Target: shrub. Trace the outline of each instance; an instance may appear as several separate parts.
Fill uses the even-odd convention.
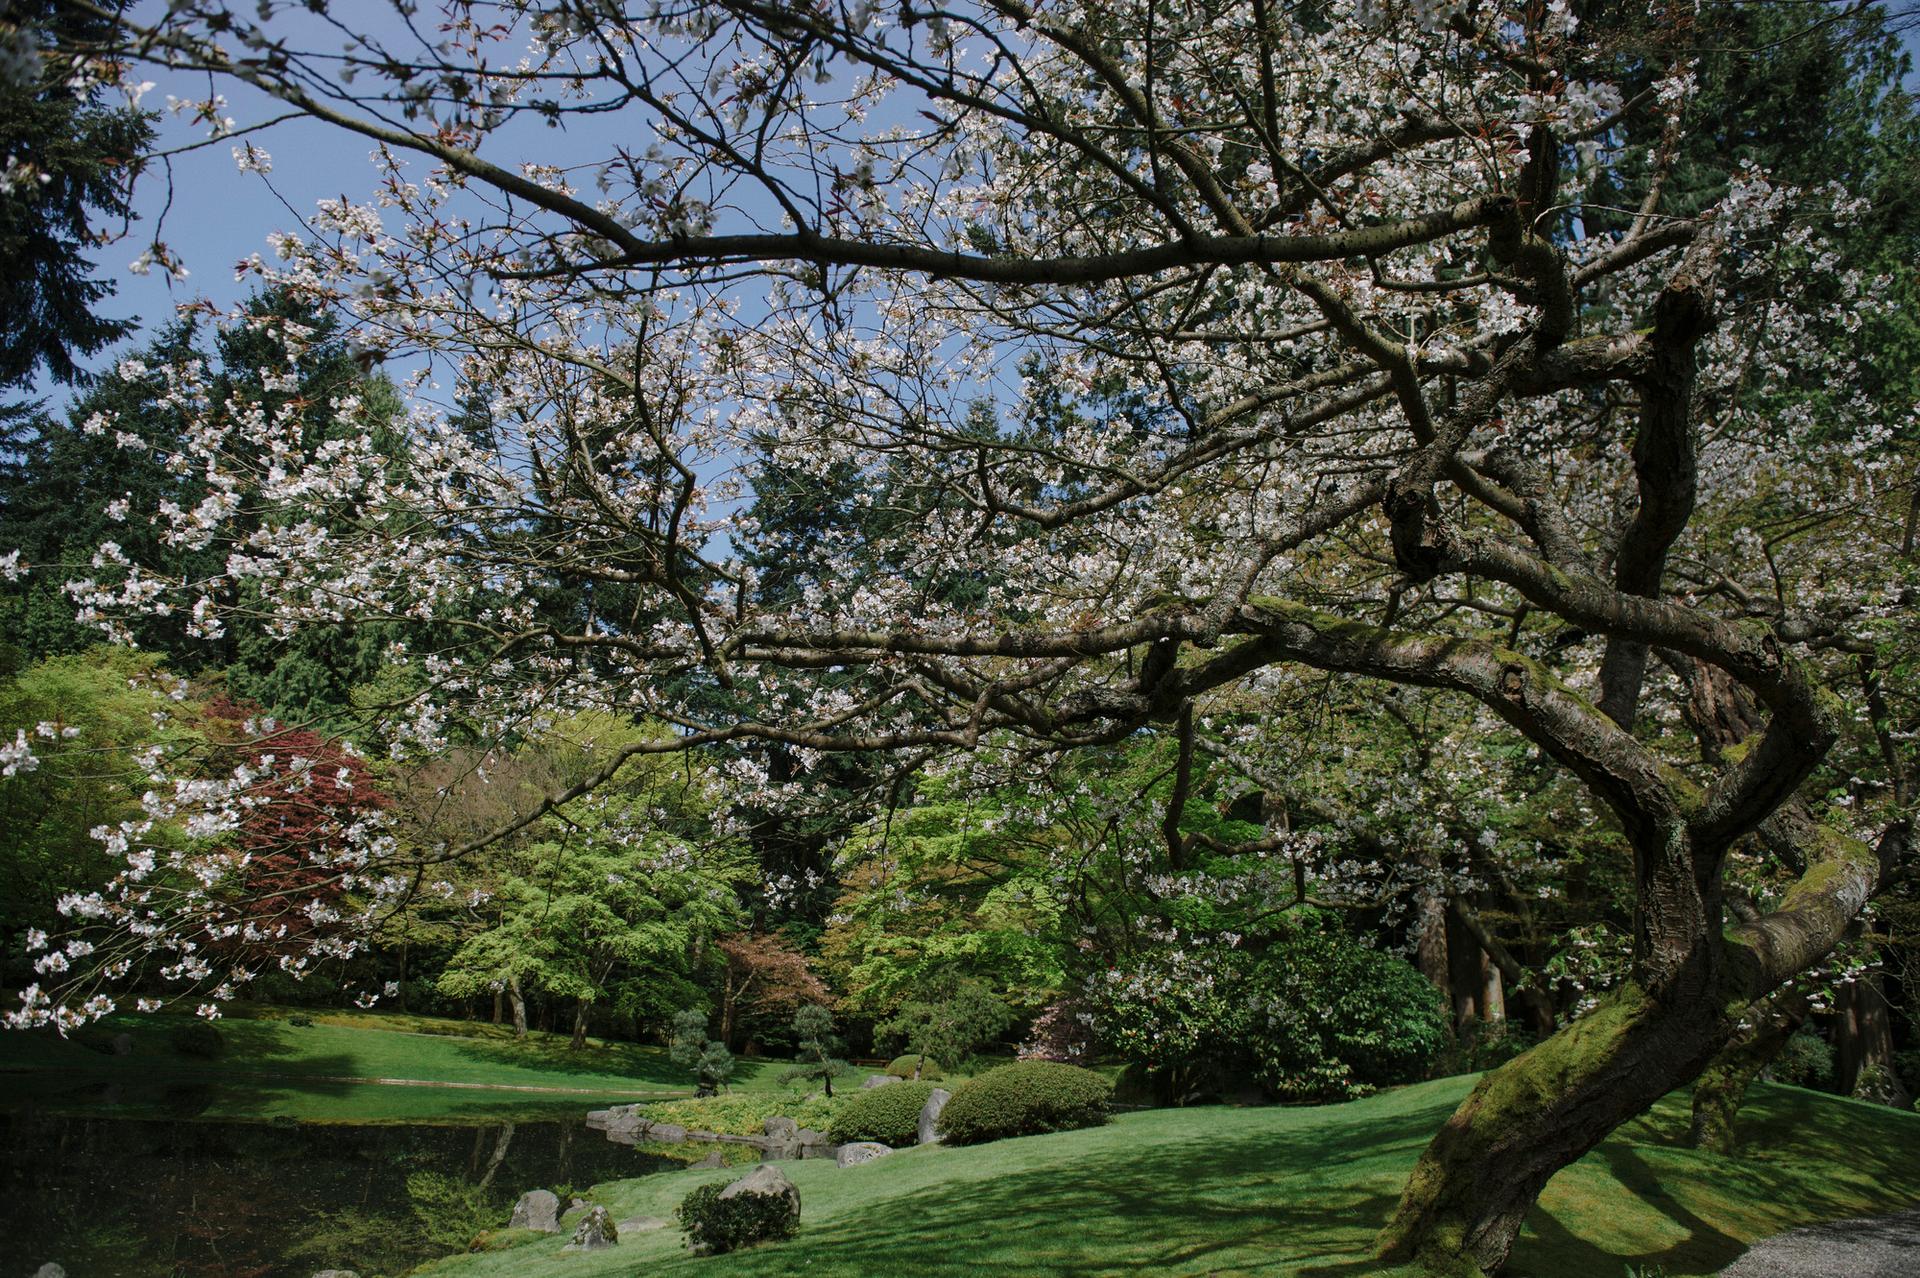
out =
[[[204,1021],[193,1021],[176,1027],[169,1033],[168,1042],[173,1051],[182,1055],[209,1059],[219,1056],[224,1049],[224,1039],[214,1026]]]
[[[1298,1101],[1354,1098],[1383,1085],[1419,1080],[1448,1041],[1448,1013],[1435,989],[1411,965],[1372,948],[1331,918],[1303,912],[1243,948],[1206,951],[1185,948],[1147,953],[1131,969],[1110,971],[1099,996],[1098,1030],[1109,1047],[1171,1081],[1167,1091],[1176,1097],[1204,1094],[1237,1077],[1251,1077],[1276,1096]]]
[[[1835,1054],[1832,1045],[1811,1028],[1803,1027],[1784,1044],[1764,1073],[1771,1081],[1821,1090],[1832,1090],[1835,1083]]]
[[[835,1142],[874,1141],[894,1147],[916,1144],[918,1137],[918,1117],[935,1087],[931,1081],[899,1082],[851,1094],[833,1117],[830,1135]]]
[[[1028,1060],[994,1068],[960,1085],[942,1112],[939,1125],[943,1137],[954,1144],[971,1144],[1007,1137],[1075,1129],[1098,1125],[1106,1121],[1113,1088],[1109,1082],[1095,1073],[1071,1065]]]
[[[941,1067],[932,1057],[914,1054],[906,1054],[894,1058],[885,1068],[885,1073],[894,1077],[914,1080],[918,1069],[917,1080],[938,1081],[945,1078]]]
[[[748,1193],[722,1200],[723,1183],[710,1183],[696,1188],[679,1205],[676,1214],[690,1244],[700,1250],[719,1254],[764,1241],[790,1238],[796,1231],[800,1213],[790,1198],[780,1195]]]

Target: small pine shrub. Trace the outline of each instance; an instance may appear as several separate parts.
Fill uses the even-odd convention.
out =
[[[726,1200],[720,1197],[725,1184],[711,1183],[696,1188],[680,1203],[676,1213],[689,1244],[697,1250],[719,1254],[766,1241],[791,1238],[797,1229],[799,1213],[792,1201],[785,1196],[747,1193]]]
[[[918,1068],[918,1081],[938,1081],[944,1078],[943,1070],[932,1057],[915,1054],[897,1056],[887,1065],[884,1072],[894,1077],[913,1080]]]
[[[955,1144],[979,1143],[1007,1137],[1076,1129],[1098,1125],[1106,1121],[1112,1093],[1111,1083],[1091,1071],[1059,1063],[1027,1061],[994,1068],[960,1085],[941,1113],[940,1127],[943,1137]]]
[[[910,1146],[918,1140],[918,1117],[936,1086],[929,1081],[903,1081],[851,1094],[834,1116],[829,1134],[835,1143],[874,1141],[893,1147]]]

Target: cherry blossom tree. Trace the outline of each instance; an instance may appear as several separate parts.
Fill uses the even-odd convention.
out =
[[[423,358],[402,460],[348,437],[312,447],[272,413],[224,414],[183,370],[172,392],[193,422],[176,453],[211,493],[196,509],[144,511],[186,544],[228,551],[213,579],[177,579],[107,556],[74,596],[111,635],[158,607],[209,619],[240,597],[285,628],[372,619],[417,632],[389,655],[419,672],[418,693],[388,708],[396,751],[433,752],[451,729],[500,738],[591,708],[672,725],[631,754],[772,743],[805,770],[828,751],[892,752],[906,768],[942,752],[1102,745],[1167,722],[1192,754],[1308,670],[1446,692],[1577,779],[1631,848],[1631,968],[1589,1013],[1479,1083],[1420,1158],[1379,1252],[1444,1268],[1498,1269],[1546,1179],[1705,1065],[1750,1006],[1827,953],[1862,910],[1905,826],[1827,802],[1813,780],[1851,712],[1835,667],[1896,638],[1914,570],[1897,555],[1913,472],[1914,410],[1861,393],[1859,326],[1890,303],[1889,286],[1840,257],[1830,233],[1863,212],[1854,192],[1742,170],[1689,175],[1687,203],[1666,201],[1697,89],[1683,10],[1637,19],[1567,0],[1266,0],[913,3],[450,3],[432,28],[405,2],[382,24],[328,9],[186,0],[80,57],[242,87],[368,139],[377,169],[370,197],[332,200],[242,270],[348,313],[364,349]],[[835,495],[800,596],[769,593],[751,564],[765,532],[749,514],[757,465]],[[1770,857],[1792,885],[1729,918],[1726,882],[1735,855]],[[429,378],[449,374],[490,419],[477,433],[435,408]],[[457,857],[594,786],[593,776],[434,858]],[[1705,750],[1697,732],[1731,686],[1751,713]],[[1813,529],[1780,555],[1761,512]],[[186,108],[228,127],[213,98]],[[756,787],[750,753],[725,765]]]

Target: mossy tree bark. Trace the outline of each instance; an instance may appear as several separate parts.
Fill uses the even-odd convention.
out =
[[[1729,1155],[1737,1151],[1736,1121],[1750,1084],[1775,1058],[1807,1018],[1811,1003],[1804,990],[1788,989],[1753,1007],[1723,1049],[1711,1060],[1695,1082],[1692,1101],[1691,1141],[1697,1149]]]

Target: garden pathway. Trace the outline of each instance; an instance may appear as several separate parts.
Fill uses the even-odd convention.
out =
[[[1758,1242],[1734,1264],[1721,1271],[1722,1278],[1920,1278],[1920,1209],[1895,1214],[1838,1221],[1793,1230]]]

